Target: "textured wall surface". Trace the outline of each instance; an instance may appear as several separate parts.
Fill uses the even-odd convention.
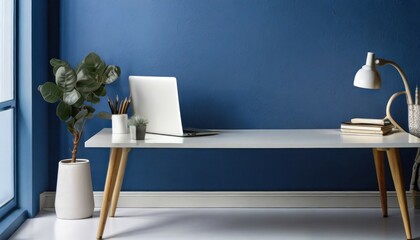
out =
[[[282,129],[297,128],[339,128],[340,123],[354,117],[384,117],[387,99],[395,92],[404,88],[396,71],[388,66],[382,67],[383,87],[380,91],[359,90],[352,85],[355,72],[364,64],[367,51],[374,51],[378,56],[396,61],[403,67],[413,89],[420,77],[420,67],[417,61],[420,51],[420,1],[342,1],[324,0],[320,1],[238,0],[123,0],[62,0],[59,9],[59,57],[75,65],[90,51],[95,51],[109,63],[119,65],[122,70],[121,78],[107,90],[110,95],[126,96],[129,92],[128,75],[164,75],[177,77],[184,126],[227,129],[266,128]],[[137,150],[130,153],[123,190],[375,190],[377,186],[371,151],[367,149],[344,150]],[[70,156],[72,140],[63,125],[51,113],[50,122],[50,143],[49,188],[54,191],[58,160]],[[109,151],[102,149],[86,149],[81,145],[79,157],[91,159],[94,190],[103,190]],[[84,141],[104,127],[110,127],[110,121],[95,119],[86,125]],[[401,124],[406,127],[407,111],[402,97],[394,106],[393,113]],[[403,150],[403,164],[408,182],[415,151]],[[97,107],[98,111],[108,109],[103,100]]]

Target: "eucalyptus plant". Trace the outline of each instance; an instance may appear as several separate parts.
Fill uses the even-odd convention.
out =
[[[100,102],[100,98],[106,95],[106,86],[119,78],[120,74],[120,67],[113,65],[108,65],[94,52],[88,54],[78,66],[75,70],[66,62],[62,60],[53,58],[50,61],[55,78],[55,82],[46,82],[38,88],[44,100],[49,103],[58,103],[56,110],[56,114],[60,120],[64,121],[68,130],[73,136],[73,143],[72,158],[71,162],[75,163],[79,142],[81,138],[86,120],[93,118],[95,109],[92,105]]]

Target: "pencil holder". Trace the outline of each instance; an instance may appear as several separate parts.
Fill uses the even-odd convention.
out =
[[[420,105],[409,104],[408,107],[408,117],[409,133],[417,137],[420,137]]]
[[[112,133],[115,134],[127,134],[128,132],[128,118],[127,114],[113,114],[112,117]]]

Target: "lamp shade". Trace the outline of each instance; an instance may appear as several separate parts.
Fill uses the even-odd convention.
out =
[[[369,52],[367,56],[366,63],[361,69],[359,69],[355,76],[354,81],[354,86],[362,88],[373,89],[379,89],[381,85],[381,79],[379,74],[377,70],[376,70],[374,53],[370,52]]]

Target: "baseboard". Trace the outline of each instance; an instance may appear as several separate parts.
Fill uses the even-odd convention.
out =
[[[420,209],[420,191],[417,191],[413,190],[412,193],[412,199],[414,208],[419,209]]]
[[[314,207],[347,208],[371,208],[380,207],[380,197],[379,192],[373,191],[363,191],[341,192],[324,191],[320,192],[121,192],[118,207],[137,208],[201,208],[222,208],[226,207],[231,208],[296,208]],[[40,209],[49,208],[54,208],[55,192],[45,192],[40,195]],[[398,207],[397,197],[395,192],[388,192],[388,207]],[[103,192],[94,192],[95,207],[101,207]],[[412,207],[411,193],[407,191],[407,199],[409,207]]]

